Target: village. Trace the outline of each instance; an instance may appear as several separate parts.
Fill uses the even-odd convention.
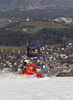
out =
[[[68,43],[62,45],[62,44],[53,45],[49,45],[49,44],[42,47],[40,47],[41,61],[42,67],[42,71],[43,73],[48,75],[52,76],[56,75],[55,76],[59,73],[67,72],[67,73],[71,71],[73,68],[73,44],[68,42]],[[0,49],[0,70],[3,72],[14,72],[19,71],[20,68],[23,62],[23,59],[27,59],[27,50],[21,49],[23,50],[14,50],[10,49],[8,50],[4,50]],[[40,66],[40,59],[37,57],[30,57],[29,56],[28,61],[32,64]],[[32,69],[38,71],[36,72],[41,72],[41,70],[37,68],[38,69]]]
[[[55,22],[53,23],[57,22],[55,23],[60,23],[68,25],[73,25],[73,18],[64,17],[60,17],[52,19],[50,18],[44,17],[43,16],[42,21]],[[7,23],[20,22],[25,21],[30,22],[28,21],[32,21],[36,20],[29,17],[23,19],[16,17],[18,18],[12,17],[14,18],[0,18],[0,22],[1,24],[4,23],[9,24]]]

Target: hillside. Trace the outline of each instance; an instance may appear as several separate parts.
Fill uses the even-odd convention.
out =
[[[71,42],[73,42],[73,28],[71,28],[68,26],[56,23],[54,23],[43,21],[24,21],[22,22],[18,22],[14,23],[16,22],[7,25],[1,28],[0,29],[0,45],[15,46],[23,46],[25,45],[26,47],[26,42],[27,40],[31,41],[28,43],[32,46],[36,45],[36,41],[39,40],[40,40],[40,46],[42,46],[46,44],[53,44],[64,43],[68,41]]]
[[[68,17],[73,18],[73,0],[0,0],[0,18],[16,18],[27,19],[25,18],[30,17],[32,19],[39,19],[48,18],[52,19],[60,17]]]
[[[68,26],[56,23],[54,23],[47,21],[49,22],[45,21],[28,21],[30,22],[22,21],[24,22],[19,22],[10,24],[4,27],[6,29],[13,31],[19,31],[23,32],[21,31],[29,33],[34,33],[40,31],[40,30],[45,28],[50,29],[61,29],[68,28]]]
[[[6,10],[4,11],[8,10],[12,10],[17,9],[24,10],[37,9],[44,9],[49,8],[58,9],[56,8],[62,9],[60,8],[64,9],[68,8],[66,9],[71,8],[73,8],[73,0],[34,0],[36,1],[32,0],[0,0],[0,10],[4,10],[2,11]]]

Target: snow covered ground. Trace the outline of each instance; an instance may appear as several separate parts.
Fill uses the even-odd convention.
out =
[[[0,74],[0,100],[73,100],[73,77],[51,77],[37,78],[34,76],[19,75],[15,75],[12,73],[8,73],[10,74]]]

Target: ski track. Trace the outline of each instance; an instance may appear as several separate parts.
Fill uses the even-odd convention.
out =
[[[12,73],[3,74],[5,73],[0,73],[0,100],[73,100],[73,77],[51,77],[37,78],[34,76],[18,75],[16,75]]]

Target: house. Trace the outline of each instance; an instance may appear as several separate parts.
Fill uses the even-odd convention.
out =
[[[66,54],[60,54],[61,59],[62,58],[65,58],[66,56]]]

